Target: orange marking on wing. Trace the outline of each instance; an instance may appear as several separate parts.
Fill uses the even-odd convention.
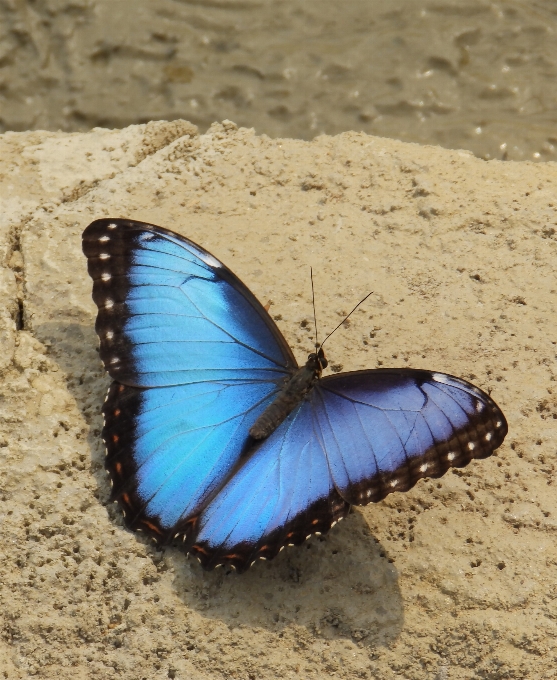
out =
[[[153,531],[161,535],[162,533],[158,527],[150,522],[146,520],[143,520],[143,524]]]
[[[118,474],[121,474],[122,470],[122,466],[121,463],[117,462],[115,465],[115,469]]]
[[[319,523],[319,519],[315,519],[312,521],[312,525],[315,525]]]
[[[130,505],[130,501],[129,496],[127,493],[123,493],[121,497],[124,502],[128,505]]]
[[[192,549],[202,553],[205,555],[206,555],[210,554],[206,550],[199,546],[193,546]]]
[[[114,416],[118,417],[120,414],[121,413],[120,409],[116,409],[114,412]]]
[[[119,439],[119,436],[115,434],[115,435],[112,436],[112,439],[114,443],[118,443]]]
[[[292,537],[294,534],[294,532],[291,532],[287,534],[286,537],[287,539]]]

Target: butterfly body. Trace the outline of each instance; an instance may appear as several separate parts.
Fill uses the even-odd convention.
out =
[[[328,364],[322,348],[316,353],[311,353],[305,365],[297,370],[286,383],[284,387],[277,395],[275,399],[249,430],[250,434],[254,439],[263,439],[269,436],[295,407],[306,397],[316,382],[321,376],[323,370]]]
[[[446,374],[405,368],[370,370],[321,376],[327,363],[321,347],[300,369],[284,338],[264,308],[233,273],[200,246],[168,230],[132,220],[104,219],[93,222],[83,233],[83,248],[93,280],[93,298],[98,307],[96,329],[100,339],[100,356],[113,381],[103,408],[107,467],[113,483],[112,496],[123,509],[128,528],[147,532],[162,544],[178,536],[207,570],[224,563],[244,572],[256,558],[273,558],[285,545],[302,543],[310,534],[325,533],[354,506],[379,501],[391,492],[409,490],[421,477],[439,477],[448,470],[488,456],[503,442],[508,426],[495,401],[470,383]]]

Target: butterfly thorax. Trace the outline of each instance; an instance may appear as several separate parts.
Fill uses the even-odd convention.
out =
[[[256,421],[248,433],[255,439],[265,439],[279,426],[293,409],[305,398],[321,375],[323,370],[328,364],[323,349],[319,348],[318,352],[310,354],[305,365],[297,370],[288,380],[275,399]]]

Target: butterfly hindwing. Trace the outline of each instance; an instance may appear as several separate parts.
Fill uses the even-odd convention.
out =
[[[191,521],[217,492],[234,469],[250,441],[248,431],[255,420],[271,402],[275,393],[269,390],[269,384],[262,382],[245,383],[231,381],[199,383],[162,388],[142,389],[113,383],[103,409],[105,420],[103,435],[107,449],[106,466],[113,480],[112,498],[119,501],[125,512],[127,525],[131,528],[140,528],[164,542],[178,532],[189,534]]]
[[[333,484],[326,457],[315,431],[309,402],[302,402],[270,436],[259,444],[251,456],[201,514],[198,523],[198,531],[191,549],[206,569],[222,564],[230,564],[241,572],[248,568],[253,560],[258,558],[271,559],[287,544],[299,545],[311,534],[328,532],[332,525],[347,514],[350,506],[339,495]]]
[[[407,491],[421,478],[442,476],[450,467],[464,467],[474,458],[486,458],[501,444],[507,432],[507,423],[500,409],[488,395],[466,381],[444,374],[412,369],[381,369],[341,374],[325,378],[315,387],[311,398],[315,427],[328,460],[334,483],[342,497],[351,504],[361,505],[380,500],[393,491]]]

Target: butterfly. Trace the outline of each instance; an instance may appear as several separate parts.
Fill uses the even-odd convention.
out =
[[[379,501],[392,492],[410,490],[420,478],[441,476],[450,468],[466,466],[473,458],[488,458],[504,439],[508,428],[501,410],[487,394],[466,381],[441,373],[405,368],[355,371],[321,377],[327,362],[322,346],[310,355],[305,366],[299,367],[289,346],[269,314],[237,276],[206,250],[170,230],[128,219],[98,219],[83,232],[83,249],[93,281],[93,298],[98,307],[96,330],[100,340],[100,356],[112,380],[103,408],[106,466],[112,481],[112,499],[120,503],[128,528],[144,531],[163,545],[179,537],[206,570],[225,564],[243,573],[256,559],[272,559],[287,545],[301,545],[311,534],[323,534],[348,514],[350,507]]]

